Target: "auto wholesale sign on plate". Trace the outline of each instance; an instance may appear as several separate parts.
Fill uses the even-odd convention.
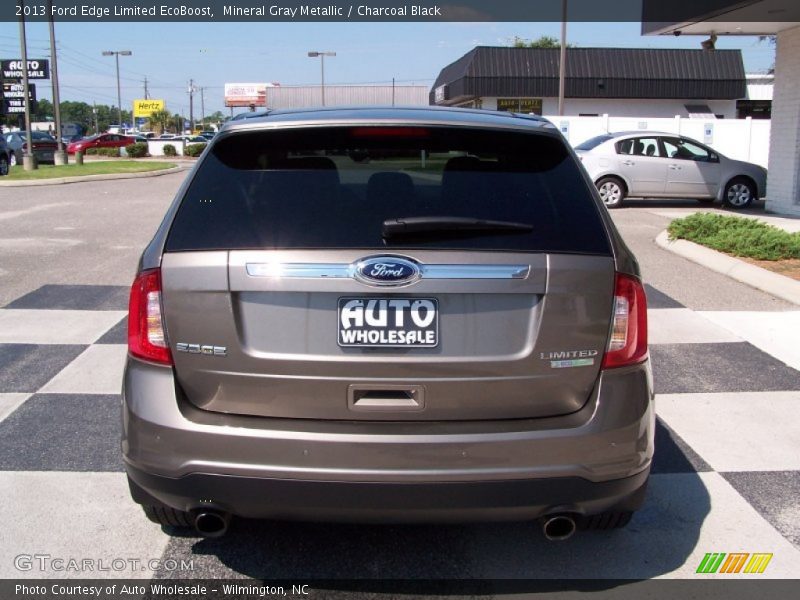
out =
[[[3,79],[23,79],[23,62],[20,58],[15,60],[4,60],[0,61],[0,69],[2,72]],[[32,59],[27,61],[28,67],[28,79],[49,79],[49,63],[47,59]]]
[[[24,89],[24,85],[20,83],[12,83],[4,82],[2,88],[2,102],[3,104],[1,112],[10,114],[17,113],[25,113]],[[29,84],[29,96],[32,107],[36,104],[36,88],[34,84]]]

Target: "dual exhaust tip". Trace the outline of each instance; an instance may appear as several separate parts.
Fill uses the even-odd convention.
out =
[[[194,520],[194,526],[197,533],[206,538],[215,538],[222,537],[227,532],[230,521],[230,514],[212,510],[200,510],[195,513]],[[570,538],[577,531],[577,525],[575,520],[572,516],[564,514],[556,514],[542,518],[542,529],[544,537],[551,541],[564,541]]]

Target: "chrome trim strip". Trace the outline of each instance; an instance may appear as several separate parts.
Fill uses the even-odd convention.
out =
[[[421,266],[421,279],[436,280],[454,280],[465,279],[502,280],[506,279],[523,280],[528,278],[531,269],[529,265],[473,264],[431,264]],[[246,263],[247,274],[252,277],[297,278],[354,278],[357,264],[303,263]]]

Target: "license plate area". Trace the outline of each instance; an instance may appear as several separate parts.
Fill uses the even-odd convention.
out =
[[[439,342],[439,310],[437,298],[369,297],[340,297],[338,301],[338,326],[337,342],[340,347],[410,348],[415,347],[427,348],[436,347]]]

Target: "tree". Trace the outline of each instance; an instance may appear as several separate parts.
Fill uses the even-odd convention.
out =
[[[543,35],[536,39],[528,39],[515,36],[512,41],[512,47],[517,48],[560,48],[560,43],[559,39],[551,36]],[[567,43],[568,48],[574,47],[574,44]]]
[[[152,113],[148,119],[148,123],[151,131],[153,131],[160,135],[166,132],[171,115],[165,108]]]

